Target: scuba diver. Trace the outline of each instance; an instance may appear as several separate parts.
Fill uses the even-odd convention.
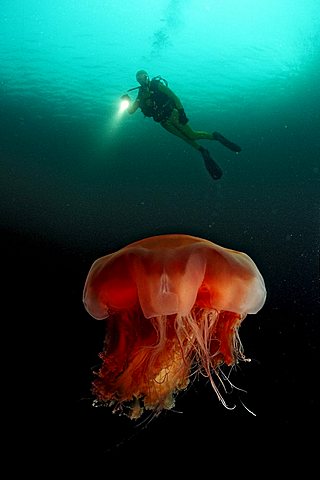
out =
[[[184,108],[180,100],[168,86],[167,82],[161,77],[156,77],[150,80],[148,73],[144,70],[139,70],[136,74],[136,79],[141,86],[127,90],[129,92],[136,89],[140,90],[136,98],[132,103],[128,94],[124,95],[120,98],[129,102],[127,110],[129,114],[134,114],[139,107],[146,117],[151,117],[169,132],[181,138],[191,146],[201,153],[206,169],[214,180],[220,179],[222,175],[222,171],[218,164],[212,158],[208,150],[197,143],[196,140],[204,139],[217,141],[234,152],[239,153],[242,148],[230,141],[218,132],[195,131],[188,124],[189,120],[186,115]]]

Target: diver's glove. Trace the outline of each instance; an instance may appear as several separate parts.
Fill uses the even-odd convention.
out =
[[[187,124],[189,120],[186,115],[185,112],[185,111],[183,108],[178,110],[179,117],[179,121],[182,125],[186,125]]]
[[[123,100],[126,100],[130,102],[131,99],[130,98],[128,94],[125,94],[120,97],[122,101]]]

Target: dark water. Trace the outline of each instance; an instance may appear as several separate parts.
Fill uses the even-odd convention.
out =
[[[183,459],[215,456],[228,459],[230,452],[259,452],[269,434],[275,441],[274,456],[284,442],[304,447],[320,406],[316,393],[319,340],[319,158],[320,145],[319,86],[319,25],[318,2],[296,2],[296,9],[282,25],[284,2],[279,4],[279,16],[265,6],[264,24],[273,25],[273,34],[253,32],[249,22],[237,34],[233,10],[218,9],[218,18],[231,22],[210,33],[208,43],[220,47],[213,51],[202,37],[202,25],[212,13],[210,2],[200,2],[205,16],[193,2],[157,2],[145,29],[133,28],[128,20],[120,27],[127,8],[117,2],[93,2],[92,9],[78,2],[34,3],[32,11],[24,0],[4,3],[2,48],[0,122],[1,184],[1,236],[5,260],[9,260],[8,289],[3,302],[9,306],[16,361],[18,416],[23,416],[14,445],[18,458],[24,451],[25,439],[38,424],[34,452],[42,451],[59,463],[62,458],[74,459],[75,465],[126,459],[136,473],[142,457],[156,465],[175,459],[178,447],[184,451]],[[247,392],[232,393],[238,408],[229,412],[220,404],[205,379],[201,379],[177,398],[176,409],[145,425],[112,415],[109,409],[92,408],[90,385],[103,343],[105,325],[91,319],[82,304],[82,288],[92,261],[144,237],[166,233],[183,233],[206,238],[225,247],[245,252],[254,260],[266,281],[267,302],[258,314],[248,316],[239,330],[246,356],[253,360],[232,372],[232,381]],[[152,76],[161,73],[183,102],[193,128],[219,131],[243,147],[238,156],[218,144],[202,141],[223,169],[223,178],[216,183],[210,178],[198,153],[139,113],[117,119],[118,97],[128,88],[135,86],[135,70],[146,67]],[[194,42],[198,27],[199,45]],[[252,416],[240,402],[257,415]]]

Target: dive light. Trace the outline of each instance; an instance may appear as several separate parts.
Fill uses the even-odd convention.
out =
[[[120,112],[122,112],[128,108],[130,103],[130,98],[128,94],[125,94],[120,97],[121,102],[120,103]]]
[[[126,93],[120,97],[121,102],[120,103],[120,112],[122,112],[127,109],[130,103],[130,98],[128,94]],[[126,91],[128,92],[139,89],[141,87],[133,87]]]

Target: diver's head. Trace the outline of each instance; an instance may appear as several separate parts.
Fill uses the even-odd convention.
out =
[[[148,73],[144,70],[139,70],[136,74],[136,79],[140,84],[142,87],[146,87],[147,86],[149,82],[149,78]]]

